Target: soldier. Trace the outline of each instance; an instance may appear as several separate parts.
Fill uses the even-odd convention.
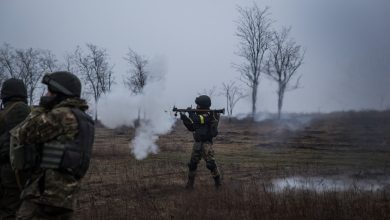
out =
[[[15,219],[15,214],[21,203],[20,197],[21,189],[17,186],[21,184],[17,179],[14,172],[11,167],[9,155],[10,137],[9,131],[14,127],[25,119],[31,110],[27,104],[27,91],[25,85],[22,80],[14,79],[8,79],[3,84],[1,90],[1,98],[3,107],[0,112],[0,219]]]
[[[41,98],[39,107],[33,109],[27,119],[11,131],[11,143],[10,154],[11,164],[15,170],[24,170],[28,173],[27,182],[21,194],[22,204],[16,214],[18,219],[70,219],[73,212],[74,196],[79,187],[80,181],[88,169],[94,137],[94,124],[92,119],[84,112],[89,108],[85,100],[80,99],[81,87],[80,80],[70,72],[54,72],[43,77],[42,83],[48,86],[48,93]]]
[[[221,186],[221,180],[220,173],[215,160],[214,155],[214,151],[212,147],[213,143],[213,138],[217,136],[218,132],[217,128],[220,115],[216,113],[204,112],[199,112],[195,113],[189,113],[189,116],[181,113],[181,118],[184,124],[188,130],[193,132],[194,142],[195,140],[192,151],[191,158],[188,164],[189,170],[188,177],[188,181],[186,185],[186,189],[193,189],[196,173],[197,166],[199,162],[202,158],[206,161],[206,167],[210,170],[215,182],[215,185],[217,188]],[[205,95],[201,95],[194,100],[197,105],[197,109],[202,110],[209,110],[211,105],[211,98]]]

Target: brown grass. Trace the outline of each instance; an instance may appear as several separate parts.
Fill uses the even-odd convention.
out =
[[[142,161],[135,160],[130,153],[128,142],[134,135],[133,130],[124,128],[113,130],[98,128],[93,158],[89,172],[85,178],[77,200],[75,219],[390,219],[390,197],[389,186],[377,191],[364,191],[357,188],[341,192],[334,191],[316,192],[300,189],[290,189],[280,192],[272,192],[269,188],[273,179],[294,176],[344,176],[356,179],[385,179],[390,177],[390,112],[351,112],[326,115],[315,119],[309,124],[299,124],[292,130],[283,123],[271,121],[256,123],[245,121],[223,122],[220,129],[221,133],[215,141],[215,148],[217,161],[223,173],[223,187],[219,190],[215,190],[210,175],[203,161],[199,165],[195,191],[184,190],[187,169],[186,164],[189,158],[192,144],[191,135],[179,123],[171,133],[160,138],[159,143],[161,152]]]

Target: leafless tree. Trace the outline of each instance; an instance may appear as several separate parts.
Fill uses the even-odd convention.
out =
[[[0,84],[1,86],[3,82],[6,78],[5,73],[5,69],[1,64],[0,66]]]
[[[109,62],[109,57],[106,49],[98,48],[98,46],[91,44],[86,44],[87,52],[85,52],[78,46],[75,51],[72,57],[77,69],[76,71],[87,85],[87,89],[89,89],[93,95],[95,103],[95,121],[98,117],[97,103],[102,94],[109,92],[114,82],[113,73],[113,66]],[[68,59],[68,67],[71,68],[71,67]]]
[[[4,44],[4,46],[0,48],[0,60],[1,80],[4,80],[8,78],[15,78],[23,80],[26,86],[28,94],[28,100],[30,105],[32,105],[37,96],[37,91],[39,90],[40,82],[41,78],[45,72],[49,72],[54,70],[56,66],[57,61],[54,55],[50,51],[44,50],[40,50],[31,48],[25,49],[13,49],[9,44]]]
[[[210,97],[212,100],[216,94],[217,96],[217,87],[215,86],[211,87],[213,88],[207,89],[203,89],[203,91],[201,92],[196,93],[199,95],[206,95]]]
[[[248,95],[245,95],[240,86],[236,85],[234,81],[230,81],[230,82],[222,84],[222,94],[226,99],[226,109],[228,114],[229,120],[230,121],[233,114],[233,110],[238,101],[243,98],[247,96]]]
[[[277,92],[278,98],[278,117],[280,120],[282,107],[283,105],[284,95],[286,91],[290,91],[298,88],[299,85],[300,75],[297,79],[295,84],[291,85],[291,82],[297,72],[297,69],[302,65],[305,53],[300,45],[298,45],[294,40],[289,37],[289,35],[291,28],[283,28],[282,31],[273,33],[273,41],[269,58],[267,62],[267,68],[266,74],[278,84]]]
[[[17,69],[16,62],[16,57],[14,49],[8,44],[4,44],[0,49],[0,55],[1,77],[3,80],[9,78],[19,78],[19,74],[17,72],[16,67]]]
[[[147,59],[130,48],[129,48],[125,58],[124,58],[127,62],[130,67],[128,71],[129,76],[125,77],[124,84],[130,89],[133,94],[137,94],[142,93],[143,89],[150,77],[150,74],[147,68],[149,62]]]
[[[136,95],[142,93],[144,88],[148,82],[152,79],[152,77],[148,69],[149,62],[147,58],[139,54],[130,48],[129,47],[128,52],[124,58],[126,62],[127,62],[129,66],[128,75],[125,77],[124,82],[125,86],[130,89],[131,93]],[[136,121],[135,122],[135,126],[138,127],[140,123],[141,119],[141,108],[139,108],[138,111],[138,117]]]
[[[11,49],[11,48],[8,44],[4,44],[0,49],[0,83],[3,84],[3,81],[10,77],[12,74],[13,76],[14,69],[13,60],[12,56],[13,56]]]
[[[81,75],[78,73],[78,69],[79,69],[76,63],[75,54],[76,54],[75,52],[72,54],[68,54],[70,53],[65,54],[63,63],[61,64],[61,68],[67,71],[77,75]]]
[[[16,56],[17,60],[16,64],[19,74],[19,78],[23,80],[26,86],[28,95],[29,104],[32,105],[34,101],[36,89],[38,88],[41,78],[45,72],[45,69],[42,69],[41,62],[40,52],[31,48],[27,49],[16,49]]]
[[[59,68],[58,61],[55,55],[49,50],[42,50],[41,53],[39,60],[41,68],[42,69],[48,72],[60,71],[59,70]]]
[[[252,7],[244,8],[238,7],[238,11],[240,15],[239,19],[237,22],[237,30],[236,34],[240,41],[237,54],[244,59],[243,64],[235,64],[234,66],[241,74],[241,80],[251,89],[252,111],[252,116],[253,118],[256,112],[256,107],[258,88],[260,81],[260,76],[263,71],[264,63],[267,51],[268,52],[272,36],[270,31],[271,21],[269,18],[268,8],[260,9],[255,3]]]

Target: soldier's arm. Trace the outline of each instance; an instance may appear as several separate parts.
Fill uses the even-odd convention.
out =
[[[219,121],[221,113],[220,115],[220,113],[216,113],[214,114],[213,115],[214,119]]]
[[[21,104],[16,104],[12,109],[8,111],[8,113],[1,118],[0,123],[1,128],[0,141],[0,157],[2,161],[4,161],[8,158],[9,152],[9,140],[10,136],[9,131],[24,120],[28,115],[30,111],[29,107],[27,105],[20,103]]]
[[[184,114],[181,114],[181,118],[183,122],[183,123],[185,126],[189,131],[193,131],[195,130],[194,126],[194,122],[188,117]]]
[[[77,120],[71,111],[63,108],[59,108],[53,110],[49,112],[42,112],[28,119],[19,126],[13,132],[17,138],[20,144],[30,144],[43,143],[54,139],[60,135],[65,135],[68,131],[77,129]],[[74,137],[69,137],[70,139]]]
[[[6,146],[9,142],[9,135],[7,135],[7,132],[5,128],[6,126],[5,121],[3,117],[0,117],[0,164],[4,164],[7,160],[7,158],[9,154],[8,150],[10,145]]]

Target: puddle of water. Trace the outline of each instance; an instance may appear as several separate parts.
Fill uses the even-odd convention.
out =
[[[331,178],[319,177],[290,177],[288,178],[280,179],[276,179],[272,181],[272,186],[269,188],[271,191],[280,192],[287,189],[300,189],[314,191],[318,192],[331,191],[344,191],[353,189],[367,191],[375,191],[380,190],[390,185],[390,179],[384,180],[375,180],[371,179],[359,180],[355,180],[348,178],[335,177]]]

